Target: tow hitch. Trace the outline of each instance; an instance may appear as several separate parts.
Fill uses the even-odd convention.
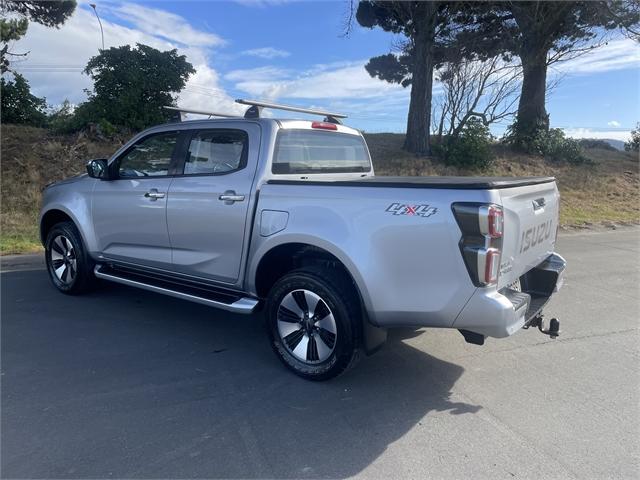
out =
[[[547,329],[545,329],[543,314],[539,314],[532,319],[528,324],[523,327],[525,329],[532,327],[537,327],[540,332],[548,336],[553,339],[557,338],[560,334],[560,322],[556,318],[552,318],[549,322],[549,325]]]

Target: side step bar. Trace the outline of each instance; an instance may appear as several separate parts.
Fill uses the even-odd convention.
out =
[[[214,292],[210,292],[202,291],[194,292],[193,289],[183,288],[179,285],[169,286],[166,282],[162,282],[164,286],[154,284],[152,279],[144,277],[132,275],[112,269],[105,268],[101,265],[97,265],[94,270],[94,273],[97,278],[134,287],[209,306],[236,313],[249,314],[253,312],[259,301],[248,297],[230,297],[231,302],[226,302],[222,299],[218,299]]]

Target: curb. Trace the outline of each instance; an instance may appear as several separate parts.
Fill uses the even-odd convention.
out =
[[[44,253],[39,253],[35,254],[11,255],[4,256],[0,256],[0,273],[12,272],[15,271],[38,270],[42,270],[46,268],[44,257]]]

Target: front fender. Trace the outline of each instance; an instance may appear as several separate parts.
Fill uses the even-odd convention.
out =
[[[41,240],[44,242],[42,227],[44,218],[49,212],[56,211],[62,212],[72,220],[78,229],[85,246],[90,253],[98,251],[98,245],[93,225],[91,213],[91,199],[90,194],[93,188],[93,181],[89,189],[72,189],[68,187],[79,185],[77,183],[66,185],[54,186],[46,189],[43,195],[42,207],[39,216],[39,224]]]

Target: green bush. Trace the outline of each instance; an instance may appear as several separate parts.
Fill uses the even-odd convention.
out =
[[[550,160],[557,162],[565,161],[572,164],[581,164],[587,162],[584,152],[578,140],[567,138],[561,129],[549,129],[549,132],[540,132],[534,140],[532,146],[532,153],[536,153],[541,155]]]
[[[102,136],[108,138],[113,138],[119,130],[110,122],[102,117],[97,125],[97,133]]]
[[[31,93],[30,86],[27,80],[21,74],[13,74],[14,78],[13,81],[3,78],[0,79],[0,121],[3,123],[25,124],[40,127],[45,125],[46,121],[46,99],[37,97]]]
[[[73,131],[72,120],[73,122],[73,106],[66,98],[58,108],[51,111],[48,116],[47,122],[49,127],[56,133],[68,133]]]
[[[483,169],[489,166],[494,158],[491,144],[493,140],[488,127],[484,125],[480,119],[473,117],[466,124],[459,135],[455,137],[449,137],[444,140],[442,144],[435,146],[435,150],[444,160],[446,164],[467,168]]]
[[[626,151],[634,152],[638,152],[640,149],[640,121],[637,125],[636,129],[631,131],[631,138],[629,142],[626,142],[624,146]]]
[[[571,138],[567,138],[562,130],[557,128],[543,129],[536,130],[534,134],[527,136],[521,134],[517,134],[518,129],[515,122],[508,129],[503,141],[511,146],[528,153],[540,155],[547,159],[556,162],[560,162],[565,161],[572,164],[583,164],[589,162],[579,141]]]

